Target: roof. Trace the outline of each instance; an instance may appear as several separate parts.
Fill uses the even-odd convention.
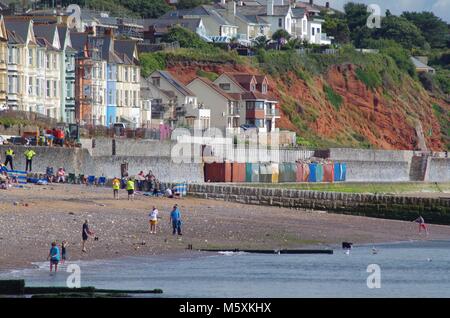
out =
[[[250,84],[253,78],[255,78],[254,75],[248,74],[239,73],[235,74],[231,74],[234,78],[240,85],[245,84]]]
[[[125,39],[127,40],[114,40],[114,49],[117,55],[123,60],[125,64],[137,64],[138,61],[134,59],[134,54],[136,49],[136,45],[137,41],[133,40]]]
[[[433,70],[435,69],[425,64],[418,59],[414,57],[411,57],[411,60],[415,67],[416,68],[423,68],[431,70]]]
[[[194,32],[195,32],[198,27],[199,27],[201,22],[201,18],[187,18],[183,19],[177,18],[168,18],[166,19],[146,19],[145,24],[146,28],[150,27],[150,26],[155,28],[155,30],[163,32],[163,31],[167,32],[169,28],[175,25],[179,25]]]
[[[188,85],[197,80],[201,81],[202,82],[207,86],[213,90],[217,93],[221,95],[225,98],[229,100],[238,101],[240,100],[240,94],[231,94],[226,92],[216,85],[211,81],[208,79],[206,79],[201,77],[197,77],[193,79]]]
[[[261,92],[256,91],[252,92],[248,91],[246,92],[241,94],[243,100],[274,100],[270,95],[266,94],[262,94]]]
[[[15,44],[25,44],[28,37],[28,33],[31,22],[31,20],[27,19],[18,18],[10,17],[4,17],[5,25],[8,32],[8,43]]]
[[[224,9],[219,5],[202,5],[191,9],[182,9],[170,11],[160,17],[160,19],[189,18],[193,18],[198,17],[207,16],[213,19],[217,24],[222,25],[233,26],[233,24],[231,23],[221,15],[217,12]]]
[[[170,73],[166,71],[159,70],[155,72],[157,72],[165,79],[176,89],[183,95],[186,96],[195,96],[195,94],[191,91],[184,85],[179,81],[173,77]]]
[[[36,37],[45,38],[52,46],[54,39],[57,28],[56,24],[34,24],[33,27],[34,33]]]
[[[245,16],[249,15],[268,16],[267,13],[267,6],[265,5],[261,5],[259,6],[238,6],[236,7],[236,11],[237,13]],[[288,13],[290,9],[290,5],[274,5],[273,8],[273,16],[286,16]]]
[[[48,50],[56,50],[50,42],[46,39],[42,37],[36,37],[36,41],[39,46],[42,47],[46,48]]]
[[[80,52],[84,50],[84,48],[88,41],[88,34],[84,32],[71,32],[70,34],[71,38],[72,46],[76,51]]]
[[[305,15],[306,11],[305,8],[297,7],[293,8],[291,8],[293,16],[296,18],[301,18]]]

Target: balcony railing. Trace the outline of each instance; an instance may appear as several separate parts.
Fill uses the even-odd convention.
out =
[[[238,108],[228,108],[228,115],[231,116],[239,116],[240,114],[240,113]]]
[[[279,110],[277,109],[266,109],[265,114],[267,116],[279,116]]]

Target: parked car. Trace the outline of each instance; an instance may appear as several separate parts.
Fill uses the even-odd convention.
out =
[[[256,125],[252,124],[244,124],[239,127],[245,131],[253,129],[258,129]]]
[[[13,136],[15,137],[11,137],[7,140],[8,142],[8,144],[15,145],[23,145],[27,144],[27,141],[23,138],[20,136]]]

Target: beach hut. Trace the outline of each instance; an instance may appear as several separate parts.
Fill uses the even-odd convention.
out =
[[[271,178],[272,183],[278,183],[279,181],[279,164],[277,163],[273,163],[271,164],[272,176],[272,180]]]
[[[324,173],[324,169],[322,164],[317,164],[316,169],[316,182],[323,182]]]
[[[317,175],[316,177],[317,171],[316,173],[317,168],[317,164],[315,163],[311,163],[307,166],[309,166],[309,173],[310,171],[308,178],[308,182],[317,182]]]
[[[246,164],[244,163],[232,163],[232,167],[231,174],[232,172],[231,178],[232,182],[235,182],[242,183],[246,181]]]
[[[344,163],[334,163],[334,181],[345,181],[346,177],[346,164]]]
[[[296,180],[298,182],[308,182],[310,172],[309,167],[309,165],[304,163],[297,163],[297,167]]]
[[[259,166],[259,182],[264,183],[272,183],[272,167],[270,163],[261,163]]]
[[[226,162],[224,163],[205,163],[204,168],[204,176],[205,182],[231,182],[232,180],[232,170],[231,163]]]
[[[279,165],[279,181],[280,183],[285,182],[296,182],[297,180],[297,165],[294,163],[282,163],[280,164]]]
[[[259,164],[255,163],[246,163],[246,182],[256,182],[254,183],[260,182],[259,177]]]
[[[324,164],[323,167],[323,182],[333,182],[334,180],[334,165],[332,164]]]

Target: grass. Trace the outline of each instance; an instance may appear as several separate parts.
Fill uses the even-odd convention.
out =
[[[323,88],[328,100],[334,107],[338,112],[343,102],[343,97],[341,96],[333,90],[333,88],[327,85],[324,85]]]
[[[205,71],[201,69],[198,69],[196,72],[197,76],[206,78],[210,80],[211,81],[215,81],[218,77],[219,75],[217,73]]]
[[[439,122],[441,127],[441,132],[443,136],[443,141],[447,150],[450,149],[450,111],[447,111],[437,104],[433,104],[432,107],[433,111]]]
[[[278,188],[321,191],[330,192],[359,193],[384,194],[395,194],[421,192],[432,192],[437,193],[446,192],[450,192],[450,183],[381,183],[355,183],[344,183],[290,183],[268,184],[246,184],[246,186],[255,187]]]

